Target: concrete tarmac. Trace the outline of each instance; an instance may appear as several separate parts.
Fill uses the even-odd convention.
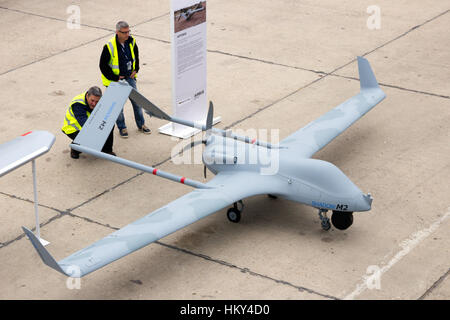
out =
[[[278,132],[280,140],[359,92],[356,56],[367,57],[387,98],[313,157],[335,163],[363,192],[370,192],[374,198],[372,211],[354,214],[354,225],[345,231],[321,229],[316,209],[288,201],[260,196],[244,199],[245,207],[240,224],[229,223],[224,209],[125,257],[83,278],[76,283],[44,265],[20,227],[34,228],[33,190],[31,163],[0,178],[0,299],[450,299],[450,186],[450,1],[377,1],[381,19],[379,29],[372,29],[373,14],[371,1],[325,1],[211,0],[208,4],[208,99],[214,102],[215,114],[223,118],[217,128],[239,130]],[[84,154],[78,160],[70,159],[69,139],[61,132],[64,115],[71,98],[93,85],[102,86],[98,64],[102,46],[113,36],[116,21],[127,20],[140,49],[139,91],[167,112],[171,113],[170,1],[138,0],[131,5],[123,1],[88,1],[0,0],[0,16],[3,22],[0,55],[0,144],[31,130],[48,130],[57,137],[52,150],[37,160],[37,181],[42,237],[52,243],[47,248],[58,261],[192,190],[188,187]],[[115,128],[114,150],[119,156],[197,180],[205,182],[202,164],[176,164],[170,153],[181,141],[157,133],[166,122],[146,116],[146,123],[154,133],[145,135],[137,131],[130,102],[124,108],[130,138],[122,140]],[[74,29],[68,21],[75,12],[73,5],[80,10],[80,29]]]

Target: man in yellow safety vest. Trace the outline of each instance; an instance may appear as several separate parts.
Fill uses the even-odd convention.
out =
[[[139,53],[136,41],[130,34],[130,29],[128,23],[124,21],[119,21],[116,25],[116,34],[104,45],[100,59],[99,67],[100,67],[103,84],[108,87],[111,82],[116,82],[120,80],[124,80],[136,90],[136,80],[139,69]],[[139,131],[149,135],[151,131],[145,124],[142,108],[131,101],[133,108],[135,120]],[[123,109],[116,122],[121,138],[128,138],[128,132],[125,121]]]
[[[80,131],[100,99],[102,95],[101,89],[96,86],[92,86],[89,90],[78,95],[73,98],[66,113],[62,130],[68,137],[74,140]],[[113,128],[103,147],[102,152],[104,152],[115,156],[116,155],[113,151]],[[71,149],[71,157],[74,159],[78,159],[81,152]]]

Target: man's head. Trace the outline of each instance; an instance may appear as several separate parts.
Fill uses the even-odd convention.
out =
[[[116,25],[116,32],[118,39],[120,43],[124,43],[128,39],[130,32],[129,26],[127,22],[123,21],[119,21]]]
[[[86,95],[86,99],[89,106],[91,110],[93,110],[100,99],[102,95],[102,92],[100,88],[96,86],[93,86],[87,91]]]

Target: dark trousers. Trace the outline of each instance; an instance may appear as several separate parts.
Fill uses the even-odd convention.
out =
[[[113,130],[111,130],[111,132],[106,141],[102,149],[102,152],[104,152],[108,153],[113,151]],[[75,132],[70,134],[66,134],[67,136],[73,140],[75,140],[76,136],[78,135],[79,131],[77,131]],[[78,151],[72,149],[73,152],[78,154],[82,153]],[[113,128],[114,130],[114,127]]]

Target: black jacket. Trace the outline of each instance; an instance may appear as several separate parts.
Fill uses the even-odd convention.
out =
[[[113,81],[117,81],[119,80],[119,76],[127,76],[122,74],[116,75],[115,75],[109,65],[110,60],[111,56],[108,49],[107,44],[105,44],[102,51],[99,64],[100,69],[103,75],[109,80]],[[136,74],[139,70],[139,53],[137,43],[136,43],[134,47],[135,61],[135,68]],[[129,46],[129,45],[133,40],[132,36],[129,36],[128,40],[126,41],[125,45]],[[116,34],[116,43],[118,43],[117,36]]]
[[[82,128],[88,118],[87,112],[92,112],[86,100],[86,94],[84,98],[86,105],[82,105],[84,104],[78,102],[73,104],[72,107],[73,114],[76,119]]]

